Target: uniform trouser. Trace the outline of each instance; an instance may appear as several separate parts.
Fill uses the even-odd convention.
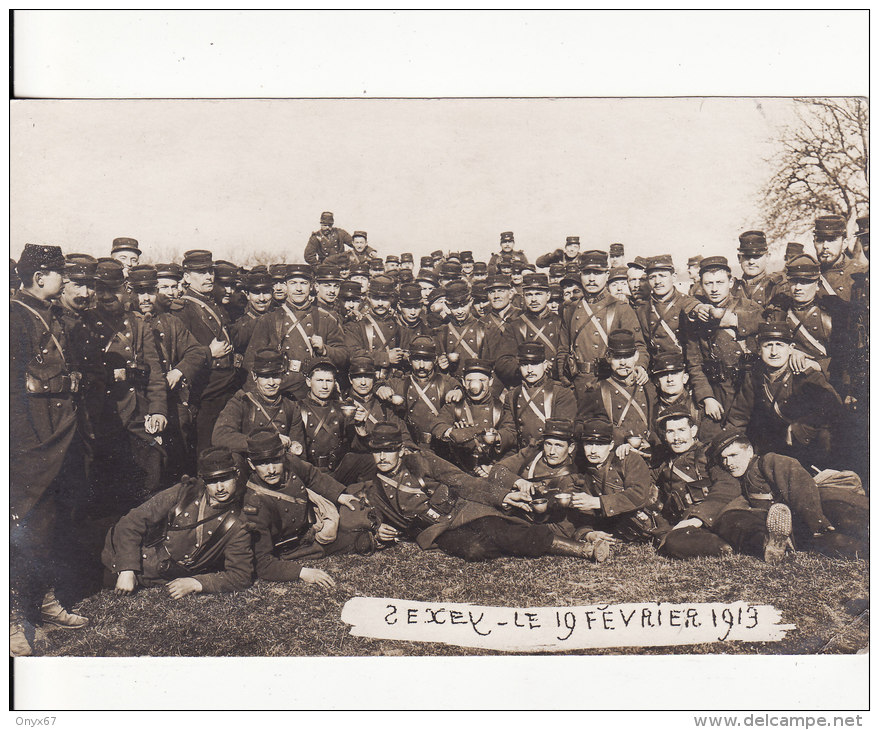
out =
[[[445,552],[468,561],[478,561],[487,560],[507,555],[525,557],[537,557],[547,554],[553,541],[553,533],[547,525],[524,525],[512,522],[496,516],[486,516],[457,528],[448,530],[436,538],[436,545]]]
[[[765,524],[766,512],[752,510],[733,510],[722,514],[711,530],[705,527],[690,527],[673,530],[667,534],[659,550],[660,554],[673,558],[684,559],[702,556],[721,556],[731,546],[735,552],[762,557],[766,528]]]
[[[95,493],[93,499],[98,516],[113,515],[117,517],[143,501],[161,488],[161,479],[163,454],[161,449],[128,430],[125,429],[105,435],[107,442],[95,455],[92,472]]]
[[[580,373],[575,376],[572,383],[578,407],[578,412],[581,411],[586,403],[590,398],[598,383],[596,375],[592,373]]]
[[[834,557],[867,557],[869,553],[869,515],[868,498],[863,495],[849,494],[845,490],[830,488],[820,488],[822,510],[835,528],[835,532],[825,533],[819,538],[813,538],[807,534],[800,542],[801,547]]]
[[[214,426],[221,412],[235,391],[231,389],[227,389],[220,393],[202,398],[199,403],[195,419],[196,425],[196,436],[197,454],[212,446],[212,438]]]
[[[374,477],[376,470],[375,461],[371,453],[362,453],[348,452],[342,458],[338,466],[332,471],[331,476],[342,484],[348,486],[355,483],[369,480]]]
[[[162,435],[167,457],[162,480],[163,487],[169,487],[179,482],[183,474],[195,475],[197,469],[196,460],[196,433],[191,413],[189,407],[169,398],[169,411],[168,424]]]

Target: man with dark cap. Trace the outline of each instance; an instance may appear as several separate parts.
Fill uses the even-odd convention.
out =
[[[464,281],[453,281],[446,289],[447,299],[451,316],[447,322],[438,328],[435,337],[440,355],[438,362],[441,369],[454,375],[458,370],[460,361],[466,358],[482,358],[485,354],[488,327],[472,314],[472,299],[469,285]]]
[[[566,309],[565,320],[569,332],[570,354],[568,361],[568,374],[572,381],[579,402],[583,401],[587,393],[597,387],[598,379],[595,367],[603,358],[607,349],[609,332],[618,329],[625,329],[633,334],[636,349],[641,353],[645,365],[647,353],[637,316],[630,306],[615,299],[607,290],[608,267],[606,252],[590,251],[581,256],[581,279],[585,295],[577,304]],[[648,375],[644,366],[637,363],[635,377],[640,384],[648,381]]]
[[[436,333],[445,323],[449,321],[451,315],[448,303],[446,288],[440,287],[436,287],[430,291],[427,300],[425,316],[425,320],[429,329],[432,333]]]
[[[734,428],[745,429],[763,451],[770,451],[798,458],[804,466],[834,467],[840,462],[831,440],[846,415],[839,397],[817,364],[813,364],[805,371],[797,372],[791,366],[791,354],[794,349],[794,333],[787,323],[769,322],[760,325],[757,336],[760,361],[745,377],[740,391],[730,408],[728,423]]]
[[[355,407],[353,403],[345,405],[351,415],[345,415],[337,395],[337,373],[335,365],[329,359],[317,358],[309,363],[305,372],[306,384],[308,391],[305,397],[298,400],[304,429],[304,446],[303,457],[324,472],[330,472],[336,468],[350,445],[353,418]]]
[[[510,390],[505,402],[505,410],[511,418],[516,434],[516,446],[520,449],[539,442],[547,420],[551,418],[573,419],[577,412],[577,402],[572,390],[551,378],[550,373],[551,366],[543,342],[522,342],[518,347],[517,354],[521,384]]]
[[[609,247],[609,266],[611,269],[622,266],[625,266],[625,249],[623,243],[611,243]]]
[[[438,268],[437,273],[439,286],[446,288],[452,281],[460,282],[464,281],[463,273],[460,262],[456,260],[445,260]]]
[[[698,426],[698,434],[701,440],[706,443],[720,431],[720,425],[705,416],[704,410],[695,403],[691,392],[688,387],[689,377],[683,357],[680,353],[662,353],[654,358],[650,368],[651,376],[655,386],[657,399],[652,430],[661,440],[662,432],[658,428],[658,414],[663,411],[672,410],[687,412],[693,423]]]
[[[362,317],[363,295],[363,291],[359,282],[350,280],[346,280],[342,284],[340,288],[337,311],[341,319],[343,329],[348,322],[355,321]]]
[[[565,242],[564,249],[559,248],[552,252],[542,255],[536,259],[536,266],[539,268],[544,268],[559,264],[563,266],[568,265],[577,265],[580,252],[580,240],[579,236],[567,236]]]
[[[400,263],[401,269],[407,269],[414,274],[414,258],[412,252],[403,252],[400,256]]]
[[[491,465],[515,445],[515,430],[509,415],[505,410],[502,401],[492,393],[490,383],[492,367],[489,361],[467,357],[462,364],[463,398],[448,399],[430,425],[431,442],[449,444],[451,460],[469,472],[484,477],[488,475]]]
[[[514,291],[510,277],[499,274],[489,276],[486,280],[486,287],[490,308],[482,319],[489,332],[501,338],[505,338],[511,335],[511,322],[522,313],[522,309],[512,304]]]
[[[619,266],[610,269],[608,280],[608,289],[612,296],[622,302],[629,302],[630,292],[628,286],[628,274],[626,266]]]
[[[415,282],[421,287],[422,303],[427,307],[429,296],[431,291],[439,286],[439,281],[434,271],[428,268],[422,267],[415,278]]]
[[[800,547],[835,557],[862,558],[868,556],[869,501],[862,491],[832,486],[828,483],[818,484],[800,462],[790,457],[769,451],[757,455],[750,439],[741,431],[731,430],[718,436],[712,444],[714,458],[740,483],[740,495],[726,506],[726,510],[748,508],[761,511],[778,509],[779,504],[786,505],[793,514],[793,536]],[[767,558],[767,562],[780,562],[785,553],[782,546],[772,560]]]
[[[17,264],[17,271],[22,287],[13,294],[10,305],[10,423],[14,425],[10,430],[10,656],[24,656],[32,654],[29,623],[39,619],[68,628],[80,628],[88,623],[87,619],[67,612],[55,598],[54,587],[64,576],[63,551],[57,540],[56,522],[69,513],[70,503],[80,500],[76,492],[85,489],[83,453],[77,430],[77,418],[73,395],[79,385],[79,373],[71,369],[66,333],[52,303],[61,293],[66,262],[58,246],[27,244]]]
[[[765,308],[774,296],[781,281],[781,274],[767,272],[768,256],[768,245],[763,231],[752,230],[742,233],[739,237],[738,259],[742,270],[742,277],[734,283],[732,293],[735,298],[740,292],[743,297],[752,301],[761,308]]]
[[[433,338],[427,335],[416,335],[408,344],[409,357],[411,372],[390,380],[388,384],[403,400],[401,408],[405,415],[404,420],[415,443],[431,445],[431,431],[440,411],[446,403],[462,401],[463,393],[457,380],[436,370],[437,348]]]
[[[564,320],[564,310],[580,301],[584,297],[584,292],[580,274],[579,264],[575,266],[566,266],[562,277],[559,282],[562,290],[563,302],[563,310],[562,315]]]
[[[635,309],[648,352],[652,358],[663,352],[683,352],[683,343],[688,315],[699,305],[698,301],[688,295],[680,293],[674,285],[675,268],[670,253],[648,258],[646,268],[646,273],[650,292],[645,302]]]
[[[165,379],[167,403],[168,423],[163,433],[163,446],[167,456],[163,477],[165,485],[173,484],[185,473],[192,473],[196,464],[196,444],[192,412],[190,408],[191,384],[205,367],[209,349],[199,343],[178,317],[170,313],[160,302],[157,285],[158,280],[156,268],[150,265],[136,265],[129,271],[129,283],[134,301],[133,315],[140,320],[145,330],[146,346],[154,348],[158,356],[161,376]]]
[[[103,564],[111,574],[116,574],[115,593],[122,595],[130,594],[139,586],[166,585],[171,598],[179,599],[192,593],[213,593],[244,590],[252,583],[252,540],[241,516],[239,486],[241,478],[230,450],[223,448],[210,448],[199,454],[197,478],[187,477],[179,483],[159,493],[121,518],[107,535],[102,556]]]
[[[366,298],[368,305],[358,320],[347,322],[345,328],[345,344],[351,356],[366,356],[374,359],[376,367],[380,369],[382,378],[400,374],[405,366],[405,355],[400,342],[400,325],[395,315],[394,306],[396,298],[396,290],[394,282],[390,277],[382,275],[371,280]]]
[[[120,237],[114,239],[112,243],[111,258],[119,261],[123,268],[123,276],[127,278],[130,268],[138,264],[140,257],[142,253],[137,240],[127,237]]]
[[[402,284],[399,289],[396,318],[399,326],[399,343],[404,353],[409,350],[413,339],[419,336],[429,335],[431,331],[427,324],[422,303],[420,286],[416,283],[411,282]]]
[[[336,319],[325,314],[311,301],[312,269],[309,265],[290,264],[287,273],[287,299],[283,306],[260,318],[254,329],[244,360],[244,369],[251,370],[256,351],[267,347],[272,348],[286,357],[287,369],[281,389],[297,398],[302,398],[308,390],[303,374],[308,362],[317,358],[329,358],[337,368],[343,368],[347,362],[348,354],[344,344],[343,332]]]
[[[325,263],[314,268],[315,277],[314,281],[315,303],[326,315],[335,318],[341,327],[342,322],[336,307],[342,281],[338,267]]]
[[[851,289],[854,281],[853,274],[864,270],[864,266],[846,256],[846,219],[840,215],[828,215],[816,218],[814,229],[814,246],[821,270],[821,287],[824,294],[830,296],[836,296],[848,303],[851,297]]]
[[[345,230],[335,227],[333,213],[326,211],[320,215],[320,229],[312,233],[305,247],[304,256],[305,262],[313,267],[322,262],[330,255],[344,253],[346,246],[352,247],[352,237]]]
[[[374,550],[373,537],[369,529],[354,530],[349,527],[353,522],[353,513],[367,517],[354,496],[344,493],[346,487],[307,462],[289,453],[282,443],[278,433],[270,429],[259,429],[247,438],[247,462],[251,472],[244,497],[243,512],[253,535],[254,564],[257,578],[272,581],[302,581],[332,588],[336,582],[323,570],[303,566],[302,561],[334,554],[354,552],[369,553]]]
[[[436,546],[445,552],[468,561],[488,560],[505,555],[532,557],[549,554],[589,559],[600,559],[607,556],[606,550],[596,551],[594,543],[574,541],[554,534],[547,526],[528,524],[501,511],[518,505],[528,510],[529,496],[485,480],[469,476],[425,449],[413,454],[404,454],[401,430],[393,424],[378,424],[369,442],[376,468],[375,477],[370,481],[356,484],[348,488],[368,506],[378,511],[381,521],[376,534],[383,543],[395,543],[403,536],[411,538],[424,550]]]
[[[513,232],[509,231],[500,233],[500,252],[493,253],[488,263],[488,275],[501,273],[500,268],[501,263],[504,259],[511,266],[514,261],[523,263],[527,263],[527,258],[523,252],[518,250],[514,250],[515,242]]]
[[[656,404],[655,386],[649,381],[640,384],[636,377],[636,369],[641,355],[637,349],[634,334],[630,331],[621,329],[610,332],[605,357],[609,371],[609,377],[600,380],[596,389],[587,393],[579,407],[578,418],[607,418],[611,425],[614,443],[621,457],[628,450],[648,449],[656,440],[652,429]]]
[[[156,267],[157,273],[157,288],[160,306],[176,315],[182,310],[184,304],[181,298],[183,291],[182,281],[183,275],[182,267],[175,263],[157,263]]]
[[[351,358],[348,374],[351,384],[346,403],[354,405],[355,409],[352,419],[354,430],[352,441],[352,449],[364,453],[368,451],[366,440],[376,424],[383,421],[391,421],[403,426],[402,420],[396,415],[395,410],[403,405],[401,397],[395,395],[393,389],[386,385],[382,392],[377,394],[377,364],[370,356],[355,356]],[[407,432],[405,440],[408,445],[414,445]]]
[[[390,254],[385,257],[385,267],[384,269],[386,273],[391,274],[399,270],[399,256],[394,254]]]
[[[627,280],[629,291],[628,301],[631,307],[635,309],[646,301],[649,295],[649,285],[646,273],[647,259],[638,255],[633,261],[627,263]]]
[[[247,448],[247,438],[258,429],[269,428],[277,432],[285,448],[297,455],[302,454],[305,435],[300,408],[297,402],[281,393],[280,386],[284,370],[283,356],[275,350],[266,347],[256,353],[251,373],[253,387],[238,391],[227,403],[216,422],[212,438],[214,446],[223,446],[243,458]]]
[[[94,464],[101,472],[97,478],[101,491],[100,499],[108,509],[129,508],[132,500],[136,502],[161,488],[163,449],[161,435],[168,424],[167,384],[159,359],[154,336],[151,329],[136,312],[125,311],[126,292],[121,264],[113,259],[99,261],[96,270],[96,308],[86,313],[85,318],[97,346],[101,350],[107,389],[101,414],[94,419],[97,448]]]
[[[244,303],[239,300],[236,283],[239,277],[238,267],[231,262],[217,259],[214,263],[214,285],[211,295],[215,302],[225,309],[229,322],[233,321],[243,314]]]
[[[703,256],[699,255],[695,255],[688,259],[687,269],[687,273],[690,281],[684,290],[689,295],[696,298],[704,294],[701,288],[700,277],[700,266]]]
[[[727,259],[721,256],[704,257],[700,264],[700,281],[704,294],[704,302],[691,312],[685,332],[684,353],[695,401],[716,424],[725,424],[729,409],[753,361],[754,336],[761,319],[761,310],[752,301],[731,296],[732,274]]]
[[[272,264],[267,268],[272,282],[272,299],[271,308],[273,310],[282,306],[286,300],[287,296],[287,264]]]
[[[244,276],[243,287],[247,301],[243,314],[231,324],[229,328],[235,352],[243,356],[246,351],[253,333],[257,320],[271,309],[272,299],[272,280],[267,270],[263,267],[256,267]]]
[[[193,378],[190,395],[190,403],[196,413],[196,432],[197,454],[209,447],[215,422],[226,403],[238,388],[238,378],[235,367],[232,335],[229,330],[229,319],[225,308],[214,300],[211,295],[214,287],[214,268],[212,252],[205,250],[189,250],[183,256],[183,276],[186,292],[182,297],[184,307],[177,315],[199,343],[209,349],[205,367]]]
[[[377,253],[375,249],[368,245],[367,240],[367,232],[363,231],[354,231],[351,235],[351,251],[343,251],[348,260],[348,265],[349,269],[355,266],[364,264],[368,265],[370,261]]]

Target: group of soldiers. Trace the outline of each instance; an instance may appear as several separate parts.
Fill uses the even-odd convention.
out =
[[[530,264],[507,231],[487,263],[467,252],[435,252],[416,267],[412,254],[378,256],[362,230],[349,235],[325,212],[303,251],[306,262],[242,268],[202,250],[187,251],[180,263],[142,264],[138,241],[119,237],[106,258],[63,252],[57,246],[28,244],[11,269],[11,653],[30,654],[35,621],[81,630],[89,619],[67,611],[55,589],[72,575],[75,547],[89,542],[69,525],[101,525],[106,585],[125,595],[142,586],[166,584],[171,596],[244,589],[256,578],[334,585],[330,574],[304,563],[334,553],[370,553],[405,539],[469,560],[553,554],[604,562],[617,541],[647,542],[672,559],[745,552],[777,564],[793,546],[839,556],[866,556],[868,521],[869,219],[850,237],[842,216],[821,216],[814,222],[815,257],[788,243],[783,271],[767,271],[769,247],[761,230],[739,236],[740,279],[724,256],[691,257],[687,279],[677,280],[672,256],[665,254],[627,261],[623,245],[583,252],[577,235]]]

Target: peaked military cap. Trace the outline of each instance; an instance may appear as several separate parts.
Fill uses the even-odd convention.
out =
[[[869,235],[869,215],[865,216],[859,217],[856,221],[858,228],[855,234],[858,238]]]
[[[522,290],[549,290],[549,282],[547,274],[537,273],[528,273],[523,278]]]
[[[703,258],[700,254],[695,256],[689,257],[687,265],[690,266],[698,266]]]
[[[466,281],[456,280],[449,283],[446,287],[446,295],[450,305],[460,304],[469,300],[471,296],[470,287]]]
[[[369,356],[356,356],[351,358],[349,369],[349,377],[368,375],[375,378],[376,372],[376,365],[374,359]]]
[[[570,264],[565,266],[564,274],[559,283],[563,285],[570,284],[574,284],[578,286],[582,286],[581,282],[580,269],[577,264]]]
[[[610,270],[608,281],[610,282],[620,280],[627,280],[627,268],[622,266],[614,267]]]
[[[700,275],[705,272],[711,270],[724,269],[731,273],[731,268],[726,257],[722,256],[712,256],[703,258],[700,264]]]
[[[590,250],[580,255],[580,270],[593,270],[604,271],[608,270],[608,256],[606,252],[598,250]]]
[[[510,276],[501,274],[496,274],[488,277],[485,282],[488,290],[489,291],[500,288],[512,288],[512,282]]]
[[[561,302],[563,299],[563,293],[561,287],[558,285],[552,285],[550,288],[550,301],[554,301]]]
[[[250,434],[247,438],[247,456],[253,461],[264,461],[283,457],[286,451],[281,440],[278,432],[272,429],[262,428]]]
[[[460,254],[460,259],[461,263],[474,263],[474,260],[472,251],[461,251]]]
[[[182,268],[177,263],[156,263],[157,276],[158,278],[173,279],[179,281],[182,279]]]
[[[133,290],[146,290],[157,286],[158,280],[157,270],[154,266],[147,264],[131,267],[129,271],[129,284]]]
[[[635,354],[636,350],[636,345],[634,333],[630,330],[622,329],[613,330],[608,336],[607,353],[608,356],[629,357]]]
[[[487,263],[482,261],[474,261],[473,273],[476,274],[482,275],[487,273]]]
[[[517,352],[517,358],[520,363],[538,363],[546,360],[545,346],[540,342],[523,342],[518,345]]]
[[[409,283],[414,282],[414,276],[413,272],[409,269],[404,267],[397,270],[393,272],[395,276],[398,283]]]
[[[54,271],[63,272],[66,263],[60,247],[54,245],[26,244],[17,264],[17,270],[20,276],[31,275],[37,271]]]
[[[405,306],[420,305],[422,301],[421,294],[421,287],[415,283],[405,283],[400,286],[398,302],[400,306]]]
[[[561,263],[553,263],[548,268],[548,273],[549,277],[556,277],[564,275],[565,265]]]
[[[390,254],[386,256],[385,261],[388,262],[393,262],[400,263],[400,259],[398,255],[392,254]]]
[[[255,354],[252,368],[252,372],[257,375],[268,375],[281,374],[284,370],[284,362],[282,354],[271,348],[261,348]]]
[[[320,219],[320,223],[332,225],[334,222],[334,217],[332,212],[328,211],[325,211],[321,213]]]
[[[462,368],[462,373],[465,374],[474,372],[478,372],[490,376],[492,375],[492,362],[486,359],[470,358],[463,359]]]
[[[788,279],[800,279],[813,280],[817,281],[820,277],[820,266],[817,260],[808,254],[799,254],[791,258],[786,264],[785,271]]]
[[[447,261],[454,261],[460,263],[460,256],[458,252],[449,252],[445,259]]]
[[[410,252],[403,252],[400,256],[400,263],[406,263],[410,262],[414,263],[414,255]]]
[[[739,441],[745,441],[751,443],[744,431],[733,428],[724,429],[718,434],[717,434],[709,445],[708,452],[709,457],[713,460],[718,460],[723,451],[734,442]]]
[[[685,362],[682,354],[678,352],[660,352],[655,355],[650,369],[652,374],[657,375],[665,373],[682,371],[685,370]]]
[[[367,232],[361,230],[357,230],[352,233],[352,238],[356,237],[360,237],[364,239],[368,239]]]
[[[411,340],[409,348],[410,358],[415,358],[419,356],[431,359],[436,358],[437,354],[436,344],[433,338],[423,335],[418,335]]]
[[[315,274],[315,281],[325,283],[337,283],[341,284],[342,280],[341,274],[338,267],[330,264],[323,263],[316,266],[314,270]]]
[[[115,253],[119,251],[126,251],[124,250],[132,251],[140,255],[142,253],[139,247],[138,241],[132,238],[126,237],[121,237],[113,239],[111,253]]]
[[[260,271],[253,270],[246,275],[243,283],[244,287],[247,291],[254,292],[261,290],[271,289],[273,284],[272,278],[266,270]]]
[[[96,268],[96,282],[108,287],[119,287],[123,285],[124,281],[124,269],[121,263],[113,259],[105,259],[103,258],[98,261]]]
[[[542,434],[542,439],[545,440],[551,438],[566,441],[570,441],[574,440],[574,425],[573,421],[569,419],[551,418],[547,418],[545,422],[544,430]]]
[[[581,442],[588,443],[613,443],[613,427],[609,420],[605,418],[590,418],[581,424],[579,431],[579,437]]]
[[[471,287],[471,293],[474,301],[483,302],[488,300],[488,289],[486,283],[483,281],[475,281]]]
[[[675,269],[672,257],[670,254],[663,254],[647,258],[647,263],[645,268],[647,272],[654,270],[665,270],[674,271]]]
[[[385,421],[376,423],[368,440],[368,447],[373,451],[395,451],[401,448],[403,444],[403,437],[401,429],[394,423]]]
[[[817,218],[815,222],[814,231],[815,236],[827,238],[837,238],[846,234],[846,221],[844,217],[840,215],[825,215]]]
[[[368,278],[370,273],[368,264],[364,263],[358,263],[351,267],[349,274],[349,277],[364,277]]]
[[[390,276],[379,275],[370,280],[368,290],[368,296],[379,298],[389,298],[394,296],[396,292],[396,287],[395,282]]]
[[[420,269],[423,270],[428,269],[432,269],[433,265],[433,258],[430,256],[422,256],[420,259]]]
[[[324,370],[333,372],[334,374],[337,372],[337,368],[331,360],[325,357],[317,357],[310,360],[305,371],[306,375],[310,377],[315,370]]]
[[[314,277],[313,270],[311,266],[307,264],[288,264],[286,267],[286,279],[289,280],[298,278],[312,281]]]
[[[624,256],[625,252],[624,249],[624,245],[621,243],[612,243],[609,248],[609,254],[612,256]]]
[[[675,404],[661,409],[656,418],[656,422],[658,426],[663,425],[666,421],[686,418],[693,424],[693,418],[688,408],[678,404]]]
[[[213,268],[213,262],[212,253],[208,250],[201,250],[197,249],[185,252],[182,264],[184,271],[205,271]]]
[[[287,278],[287,264],[271,264],[268,268],[269,275],[273,281],[285,281]]]
[[[210,480],[233,475],[236,473],[235,462],[231,451],[227,447],[219,446],[207,448],[200,453],[198,461],[198,468],[199,476],[204,480]]]
[[[89,284],[94,283],[97,265],[97,259],[87,254],[69,254],[65,256],[66,262],[64,271],[64,275],[71,281]]]
[[[796,242],[787,242],[784,255],[786,260],[788,260],[793,257],[804,253],[804,244]]]
[[[433,260],[441,259],[445,256],[444,255],[442,250],[436,250],[430,254]]]
[[[438,300],[447,298],[447,292],[444,287],[436,286],[428,295],[428,304],[432,304]]]
[[[462,276],[463,271],[460,262],[447,260],[442,263],[439,268],[439,277],[442,278],[454,279]]]
[[[340,289],[340,297],[344,300],[358,300],[362,298],[363,294],[360,282],[347,280],[342,282]]]
[[[379,273],[384,271],[384,263],[382,259],[378,257],[371,257],[368,264],[370,272],[379,272]]]
[[[646,270],[647,264],[647,258],[640,256],[636,256],[633,261],[627,263],[627,268],[634,268],[644,270]]]
[[[514,235],[512,231],[508,231],[500,233],[500,242],[514,241]]]
[[[580,237],[575,235],[570,235],[572,236],[567,236],[565,241],[565,245],[573,244],[580,245]]]
[[[764,254],[768,251],[768,247],[764,231],[754,230],[742,232],[739,237],[739,245],[738,252],[744,255],[760,255]]]
[[[758,325],[757,340],[760,342],[768,340],[779,340],[789,342],[794,342],[794,333],[790,326],[785,322],[763,322]]]
[[[229,283],[234,282],[239,275],[237,266],[231,262],[223,260],[217,260],[214,265],[215,278],[215,282],[220,283]]]

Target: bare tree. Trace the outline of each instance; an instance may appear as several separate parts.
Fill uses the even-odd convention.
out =
[[[859,98],[806,98],[794,100],[799,123],[782,128],[776,141],[780,149],[770,161],[775,171],[762,190],[761,209],[764,217],[767,235],[780,246],[793,235],[820,215],[841,214],[851,223],[856,217],[867,213],[869,196],[869,163],[868,134],[869,114],[867,100]]]

